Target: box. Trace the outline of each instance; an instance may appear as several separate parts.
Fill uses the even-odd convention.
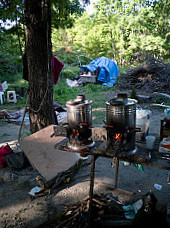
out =
[[[97,75],[88,75],[82,74],[84,75],[80,75],[80,78],[82,82],[91,83],[97,83]]]

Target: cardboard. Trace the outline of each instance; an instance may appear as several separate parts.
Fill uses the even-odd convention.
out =
[[[58,173],[67,170],[77,163],[76,162],[79,160],[79,156],[76,153],[68,152],[63,151],[55,149],[55,144],[56,144],[64,139],[63,137],[52,137],[50,136],[54,133],[53,126],[54,125],[51,125],[47,127],[23,139],[20,143],[21,148],[24,152],[29,161],[32,165],[43,177],[47,181],[49,181],[56,177]]]

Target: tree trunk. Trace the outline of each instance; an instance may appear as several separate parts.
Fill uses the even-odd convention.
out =
[[[110,30],[111,40],[112,47],[113,53],[113,57],[117,65],[116,54],[115,47],[114,43],[112,30]]]
[[[36,132],[42,128],[54,123],[53,96],[53,89],[52,66],[52,62],[51,39],[51,10],[50,0],[25,0],[24,5],[24,22],[26,27],[25,31],[26,39],[26,53],[25,53],[27,65],[29,86],[29,96],[30,108],[29,112],[30,122],[30,128],[31,132]]]

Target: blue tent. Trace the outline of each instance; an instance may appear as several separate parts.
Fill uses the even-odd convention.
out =
[[[118,76],[119,70],[119,69],[115,62],[105,57],[101,57],[92,61],[89,65],[83,66],[80,68],[94,72],[97,68],[98,70],[98,76],[97,80],[102,83],[102,85],[110,87],[114,86],[113,85],[116,81]]]

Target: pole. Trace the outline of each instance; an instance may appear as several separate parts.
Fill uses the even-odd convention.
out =
[[[118,157],[116,160],[116,166],[115,179],[115,183],[114,190],[116,190],[117,189],[118,177],[119,161]]]

